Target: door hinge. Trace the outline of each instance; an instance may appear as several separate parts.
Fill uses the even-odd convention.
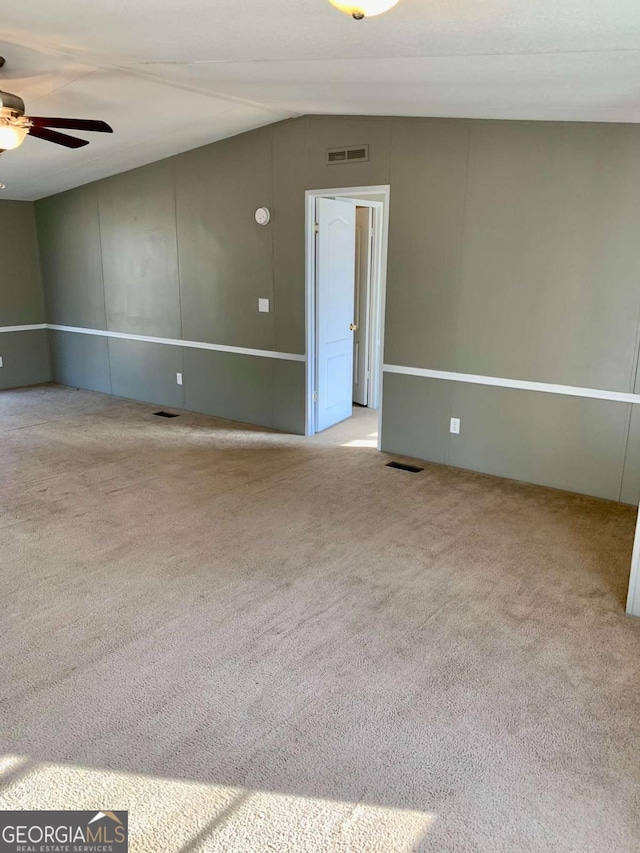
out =
[[[314,226],[314,233],[317,234],[319,233],[319,223],[315,223]]]
[[[318,402],[318,392],[317,390],[313,392],[313,396],[312,398],[314,402]]]

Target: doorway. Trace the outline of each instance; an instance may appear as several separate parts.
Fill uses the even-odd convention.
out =
[[[373,186],[306,191],[306,337],[307,365],[306,388],[306,435],[313,435],[351,417],[355,406],[381,410],[383,341],[390,186]]]

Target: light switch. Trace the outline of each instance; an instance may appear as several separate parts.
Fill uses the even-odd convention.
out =
[[[259,312],[265,313],[269,313],[270,310],[269,299],[264,299],[262,298],[258,300],[258,308]]]
[[[3,366],[3,359],[4,358],[0,357],[0,368],[4,367]]]
[[[177,372],[179,373],[176,373],[176,380],[178,385],[182,385],[183,383],[183,376],[181,372]]]

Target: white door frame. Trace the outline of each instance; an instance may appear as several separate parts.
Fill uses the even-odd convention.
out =
[[[384,327],[388,244],[390,185],[332,188],[305,191],[306,272],[305,292],[306,296],[306,383],[305,435],[312,436],[316,431],[316,409],[314,396],[316,389],[316,199],[324,197],[338,198],[343,197],[346,202],[375,208],[374,220],[373,273],[372,277],[370,326],[372,339],[371,372],[369,389],[370,397],[370,407],[378,409],[378,449],[380,449],[381,430]],[[380,200],[355,199],[353,195],[380,195]]]
[[[375,408],[373,397],[369,388],[371,378],[373,343],[371,316],[372,306],[372,287],[375,273],[374,266],[374,208],[367,206],[356,206],[356,266],[355,317],[354,321],[358,326],[358,343],[354,334],[354,389],[357,384],[360,392],[364,392],[365,402],[359,405]],[[366,211],[367,224],[366,235],[361,234],[358,240],[358,213]],[[366,269],[362,265],[363,245],[366,246]],[[364,382],[359,386],[360,373],[364,370]],[[355,349],[356,345],[358,349],[358,360],[355,359]],[[383,212],[380,208],[381,217]]]
[[[632,556],[626,608],[627,613],[640,618],[640,510],[636,520],[635,535]]]

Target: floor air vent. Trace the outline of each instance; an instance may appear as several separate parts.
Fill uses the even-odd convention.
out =
[[[418,473],[424,470],[423,468],[394,461],[393,462],[387,463],[386,467],[397,469],[414,473]]]
[[[169,418],[169,419],[178,417],[179,415],[163,411],[159,411],[159,412],[152,413],[156,416],[165,418]]]
[[[333,149],[329,149],[327,153],[327,165],[353,162],[365,162],[369,160],[369,145],[361,145],[345,148]]]

